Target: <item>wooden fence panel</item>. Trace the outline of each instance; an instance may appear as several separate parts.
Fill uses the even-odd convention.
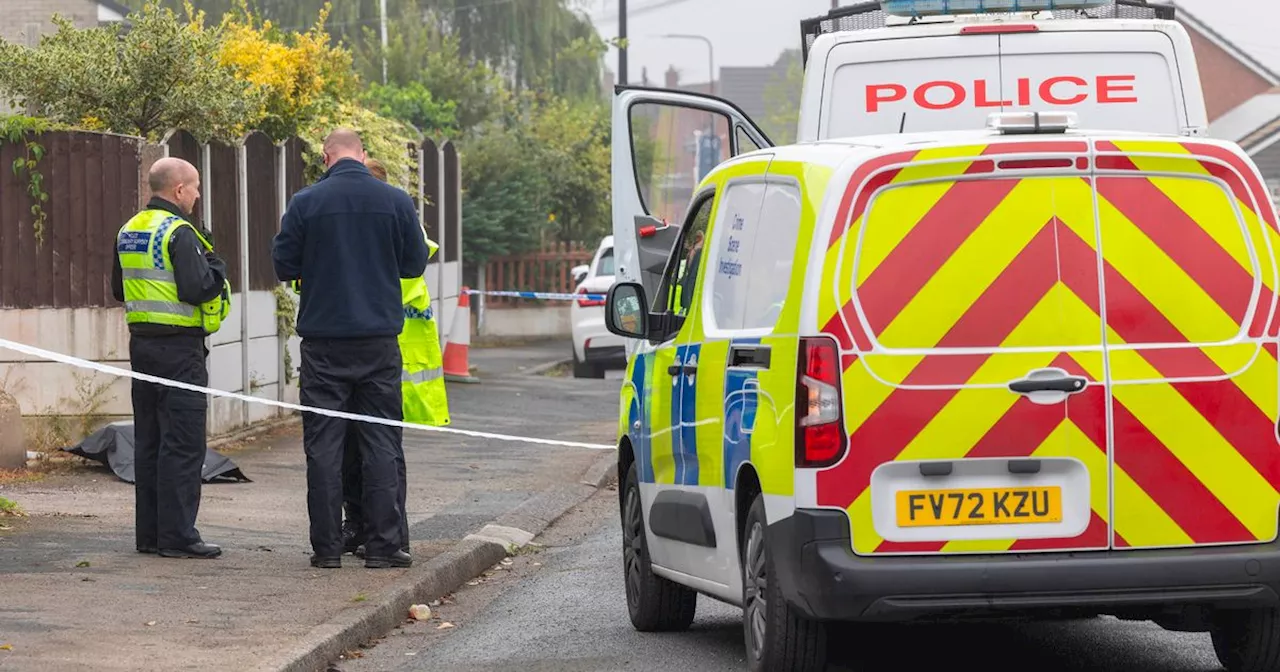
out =
[[[270,291],[277,285],[271,254],[272,241],[279,227],[280,217],[277,206],[278,194],[276,148],[266,134],[254,133],[246,139],[247,186],[248,190],[248,249],[250,289]]]
[[[37,243],[26,172],[15,176],[12,163],[26,152],[24,146],[7,143],[0,145],[0,238],[0,308],[77,307],[113,305],[109,284],[115,233],[136,211],[141,140],[137,138],[82,132],[48,132],[36,139],[46,151],[36,168],[44,175],[43,190],[50,198],[42,204],[46,215],[43,243]]]
[[[552,242],[543,245],[542,249],[536,252],[492,258],[484,269],[486,290],[507,291],[525,291],[555,293],[572,293],[575,288],[571,273],[572,267],[590,263],[596,251],[580,243]],[[546,301],[520,299],[508,297],[485,297],[485,308],[507,308],[537,305],[553,305]]]
[[[212,142],[208,147],[210,154],[210,174],[207,178],[208,190],[212,208],[212,220],[207,227],[213,232],[216,253],[227,263],[228,277],[233,292],[241,292],[240,261],[240,233],[238,221],[237,170],[236,149],[232,146]]]

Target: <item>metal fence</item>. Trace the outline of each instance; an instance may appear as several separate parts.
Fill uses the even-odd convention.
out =
[[[483,288],[496,290],[571,293],[575,288],[571,272],[575,266],[591,263],[596,250],[578,242],[553,242],[544,244],[540,250],[535,252],[493,258],[484,267]],[[544,306],[548,302],[506,297],[485,297],[485,308],[508,308],[532,305]]]

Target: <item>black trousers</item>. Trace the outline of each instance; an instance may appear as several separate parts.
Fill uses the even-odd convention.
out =
[[[364,543],[367,537],[367,532],[364,528],[364,520],[362,503],[363,493],[363,483],[359,442],[358,423],[349,423],[344,450],[342,486],[344,507],[344,524],[355,532],[360,543]],[[398,489],[401,524],[400,548],[407,553],[410,552],[409,526],[406,507],[407,471],[406,464],[402,461],[400,465]]]
[[[367,557],[387,557],[401,547],[402,518],[398,482],[404,466],[402,428],[303,413],[304,447],[306,453],[311,543],[315,554],[322,557],[339,557],[342,553],[343,464],[348,428],[353,426],[358,440],[362,488],[361,505]],[[300,401],[306,406],[396,420],[403,420],[401,381],[402,360],[396,337],[360,339],[304,339],[301,345]]]
[[[177,549],[202,541],[195,524],[201,499],[202,471],[207,449],[206,423],[208,398],[200,393],[134,380],[131,384],[135,431],[135,457],[136,541],[138,548]],[[201,386],[208,385],[207,355],[202,338],[195,336],[132,336],[130,340],[130,360],[133,371]]]

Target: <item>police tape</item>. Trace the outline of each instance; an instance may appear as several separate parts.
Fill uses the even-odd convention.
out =
[[[459,435],[477,438],[563,447],[583,448],[594,450],[613,450],[616,446],[611,445],[516,436],[445,427],[439,427],[318,408],[205,387],[141,373],[79,358],[0,338],[0,347],[34,357],[66,364],[79,368],[219,397],[260,404],[319,415],[407,429]]]
[[[502,297],[549,300],[588,300],[603,301],[607,299],[607,294],[574,294],[539,292],[509,291],[487,291],[468,289],[464,293],[471,295],[478,295]]]

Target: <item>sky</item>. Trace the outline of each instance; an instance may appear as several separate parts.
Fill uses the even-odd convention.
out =
[[[772,64],[784,49],[800,48],[799,21],[803,19],[824,14],[831,10],[831,0],[629,0],[629,69],[632,84],[639,82],[642,68],[647,68],[650,80],[661,86],[664,71],[673,64],[680,71],[682,82],[706,82],[708,67],[707,44],[698,41],[663,39],[657,35],[668,33],[700,34],[711,40],[717,69],[723,66],[759,66]],[[1275,36],[1280,27],[1280,0],[1164,0],[1190,12],[1280,74],[1280,42]],[[577,4],[590,14],[600,34],[608,40],[618,33],[618,0],[582,0]],[[606,63],[611,72],[617,69],[617,50],[611,50]],[[839,0],[839,5],[851,4],[851,0]]]
[[[630,47],[628,51],[630,83],[639,84],[643,67],[647,68],[650,81],[661,86],[666,69],[673,65],[681,72],[681,82],[706,82],[709,67],[707,46],[705,42],[683,39],[662,39],[660,35],[669,33],[698,34],[710,39],[716,70],[724,66],[763,66],[773,64],[785,49],[800,49],[800,20],[824,14],[831,10],[831,0],[628,0],[629,17],[628,28]],[[618,0],[586,0],[585,8],[603,38],[612,39],[618,35]],[[606,65],[612,73],[617,71],[617,49],[610,51]]]

